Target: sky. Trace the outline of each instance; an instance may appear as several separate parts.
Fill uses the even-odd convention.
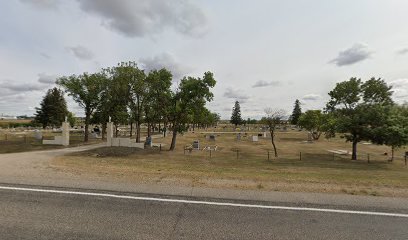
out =
[[[328,92],[334,88],[336,83],[355,77],[367,80],[372,77],[381,78],[394,88],[393,98],[398,104],[408,100],[408,0],[293,0],[289,1],[265,0],[99,0],[12,0],[0,2],[0,114],[17,115],[32,115],[48,89],[53,87],[57,77],[98,71],[102,68],[113,66],[122,61],[136,61],[140,67],[147,70],[165,67],[173,72],[175,85],[184,76],[201,77],[206,70],[213,72],[218,85],[213,89],[215,99],[207,105],[209,109],[218,113],[225,119],[229,119],[235,100],[239,101],[243,118],[261,118],[266,108],[283,109],[290,115],[296,98],[301,101],[302,110],[322,109],[328,100]],[[69,110],[79,116],[83,116],[83,110],[67,96]]]

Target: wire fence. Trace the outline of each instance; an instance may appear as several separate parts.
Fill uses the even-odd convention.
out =
[[[357,154],[357,160],[351,160],[351,154],[347,152],[343,153],[324,151],[319,152],[315,151],[310,152],[306,151],[300,151],[295,153],[291,152],[292,153],[279,152],[278,157],[275,156],[275,153],[273,149],[254,151],[247,151],[243,149],[236,148],[219,150],[214,148],[208,148],[199,150],[188,147],[184,149],[184,155],[189,156],[198,157],[215,160],[229,159],[244,160],[260,160],[278,163],[297,163],[307,164],[309,163],[314,165],[319,164],[327,165],[327,164],[352,162],[360,164],[380,164],[395,163],[407,167],[408,156],[403,154],[398,154],[394,155],[393,160],[390,155],[375,153],[369,153],[365,152]]]

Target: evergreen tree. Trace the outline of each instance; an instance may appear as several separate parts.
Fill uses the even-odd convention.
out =
[[[293,111],[291,117],[290,115],[290,120],[291,124],[296,125],[298,125],[298,122],[300,117],[302,113],[302,111],[300,105],[300,101],[297,99],[296,99]]]
[[[242,117],[241,119],[241,114],[240,105],[238,101],[236,101],[232,111],[231,121],[230,122],[235,125],[235,127],[243,122]]]
[[[63,91],[62,91],[55,87],[54,89],[49,89],[40,104],[40,108],[36,108],[36,112],[35,121],[41,124],[45,128],[48,126],[61,126],[61,124],[65,119],[68,114],[67,105],[63,95]]]

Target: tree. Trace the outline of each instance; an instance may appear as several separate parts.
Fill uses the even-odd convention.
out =
[[[373,142],[379,144],[384,144],[391,147],[391,161],[395,160],[394,159],[394,152],[395,148],[399,148],[408,144],[408,106],[403,106],[405,105],[400,106],[396,105],[391,108],[387,116],[386,124],[379,128],[375,129],[373,133],[374,137],[373,138]]]
[[[282,123],[282,120],[285,115],[285,111],[281,109],[277,109],[267,108],[265,110],[266,117],[263,117],[261,120],[262,123],[267,125],[270,132],[271,138],[271,142],[273,146],[274,150],[275,157],[279,157],[278,156],[276,145],[274,139],[275,141],[275,131],[277,126]]]
[[[129,94],[129,107],[132,112],[132,116],[134,116],[136,127],[136,142],[140,142],[141,131],[140,127],[143,122],[144,110],[144,105],[146,98],[148,89],[147,91],[146,75],[143,70],[139,69],[135,62],[129,62],[122,65],[122,73],[125,77],[129,79],[129,87],[130,85]]]
[[[186,131],[187,127],[187,124],[191,122],[192,113],[195,108],[204,106],[208,102],[213,100],[213,94],[210,89],[215,86],[216,82],[211,72],[205,72],[203,78],[184,77],[181,81],[176,91],[172,93],[170,112],[170,119],[172,123],[172,127],[173,133],[172,140],[170,148],[171,151],[175,149],[176,143],[177,134]]]
[[[308,110],[300,116],[298,123],[298,125],[307,130],[312,134],[313,140],[318,140],[323,132],[325,133],[326,137],[332,137],[334,133],[333,122],[334,120],[330,114],[326,113],[324,113],[320,110]]]
[[[150,137],[150,129],[152,124],[157,123],[159,124],[159,132],[160,130],[160,123],[163,122],[165,128],[168,121],[169,104],[171,101],[171,92],[172,76],[171,72],[163,68],[159,70],[151,70],[146,78],[147,90],[146,100],[144,108],[145,110],[145,120],[148,124],[148,134]]]
[[[74,101],[78,103],[84,110],[85,114],[85,132],[84,141],[87,142],[89,137],[89,127],[91,116],[100,103],[101,98],[101,94],[103,91],[107,81],[106,76],[102,73],[96,73],[92,74],[84,73],[81,75],[73,75],[66,77],[62,77],[57,80],[57,84],[63,87],[68,94],[68,95],[73,97]]]
[[[67,117],[68,123],[69,121],[70,126],[73,126],[71,127],[75,126],[76,122],[76,118],[74,113],[70,112],[68,112]]]
[[[331,113],[336,119],[336,131],[344,134],[345,140],[352,142],[352,160],[357,160],[357,143],[363,140],[372,140],[374,129],[381,127],[384,123],[387,109],[386,106],[392,105],[391,94],[392,96],[391,88],[381,79],[372,78],[364,83],[360,79],[354,78],[349,79],[351,80],[337,83],[335,88],[329,92],[330,100],[326,106],[326,110]]]
[[[302,113],[302,111],[300,106],[300,102],[297,98],[294,105],[294,107],[291,117],[290,115],[290,120],[291,124],[296,125],[298,125],[298,122],[300,117]]]
[[[55,87],[54,89],[49,89],[40,104],[40,108],[36,108],[35,122],[41,123],[43,128],[45,128],[48,126],[61,126],[61,124],[65,119],[68,115],[67,105],[65,100],[63,91],[62,91]]]
[[[239,125],[242,124],[243,120],[242,121],[241,114],[240,105],[238,101],[235,101],[234,107],[233,107],[232,111],[231,120],[230,122],[235,125],[236,128],[238,124]]]

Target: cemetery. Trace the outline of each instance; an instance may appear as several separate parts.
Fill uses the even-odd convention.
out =
[[[60,157],[53,162],[53,166],[69,171],[100,175],[108,174],[113,177],[143,179],[143,181],[163,181],[189,181],[193,179],[196,184],[211,187],[217,187],[259,189],[260,184],[263,190],[306,191],[332,192],[353,194],[394,196],[395,195],[408,196],[408,176],[404,161],[405,149],[400,149],[396,152],[394,161],[389,163],[389,147],[370,144],[359,144],[359,161],[350,161],[350,145],[340,138],[324,139],[306,144],[308,137],[308,131],[290,130],[282,130],[276,133],[279,158],[274,158],[269,136],[264,137],[264,132],[237,132],[229,125],[224,132],[216,132],[214,128],[197,131],[189,131],[179,137],[175,152],[163,148],[153,147],[134,151],[121,147],[111,147],[76,153]],[[156,140],[164,144],[170,144],[172,138],[168,136]]]
[[[337,84],[328,94],[330,98],[324,109],[302,111],[297,98],[291,116],[283,109],[266,106],[261,117],[244,120],[241,115],[240,104],[237,99],[233,106],[230,120],[221,120],[221,115],[208,109],[207,104],[215,98],[212,90],[216,84],[213,72],[206,72],[200,77],[185,77],[172,88],[172,73],[166,69],[144,71],[134,62],[121,62],[117,66],[95,73],[58,77],[55,87],[47,91],[34,117],[27,122],[17,124],[13,118],[7,123],[0,122],[0,153],[6,153],[54,149],[101,143],[103,147],[56,157],[52,163],[53,168],[63,171],[100,176],[131,178],[136,177],[146,181],[158,181],[175,179],[211,187],[253,188],[266,190],[301,191],[311,191],[394,196],[408,196],[407,152],[408,134],[408,109],[406,104],[394,104],[391,89],[384,80],[372,78],[364,82],[355,78]],[[65,93],[84,110],[80,119],[68,110]],[[351,90],[355,91],[352,99],[347,99]]]

